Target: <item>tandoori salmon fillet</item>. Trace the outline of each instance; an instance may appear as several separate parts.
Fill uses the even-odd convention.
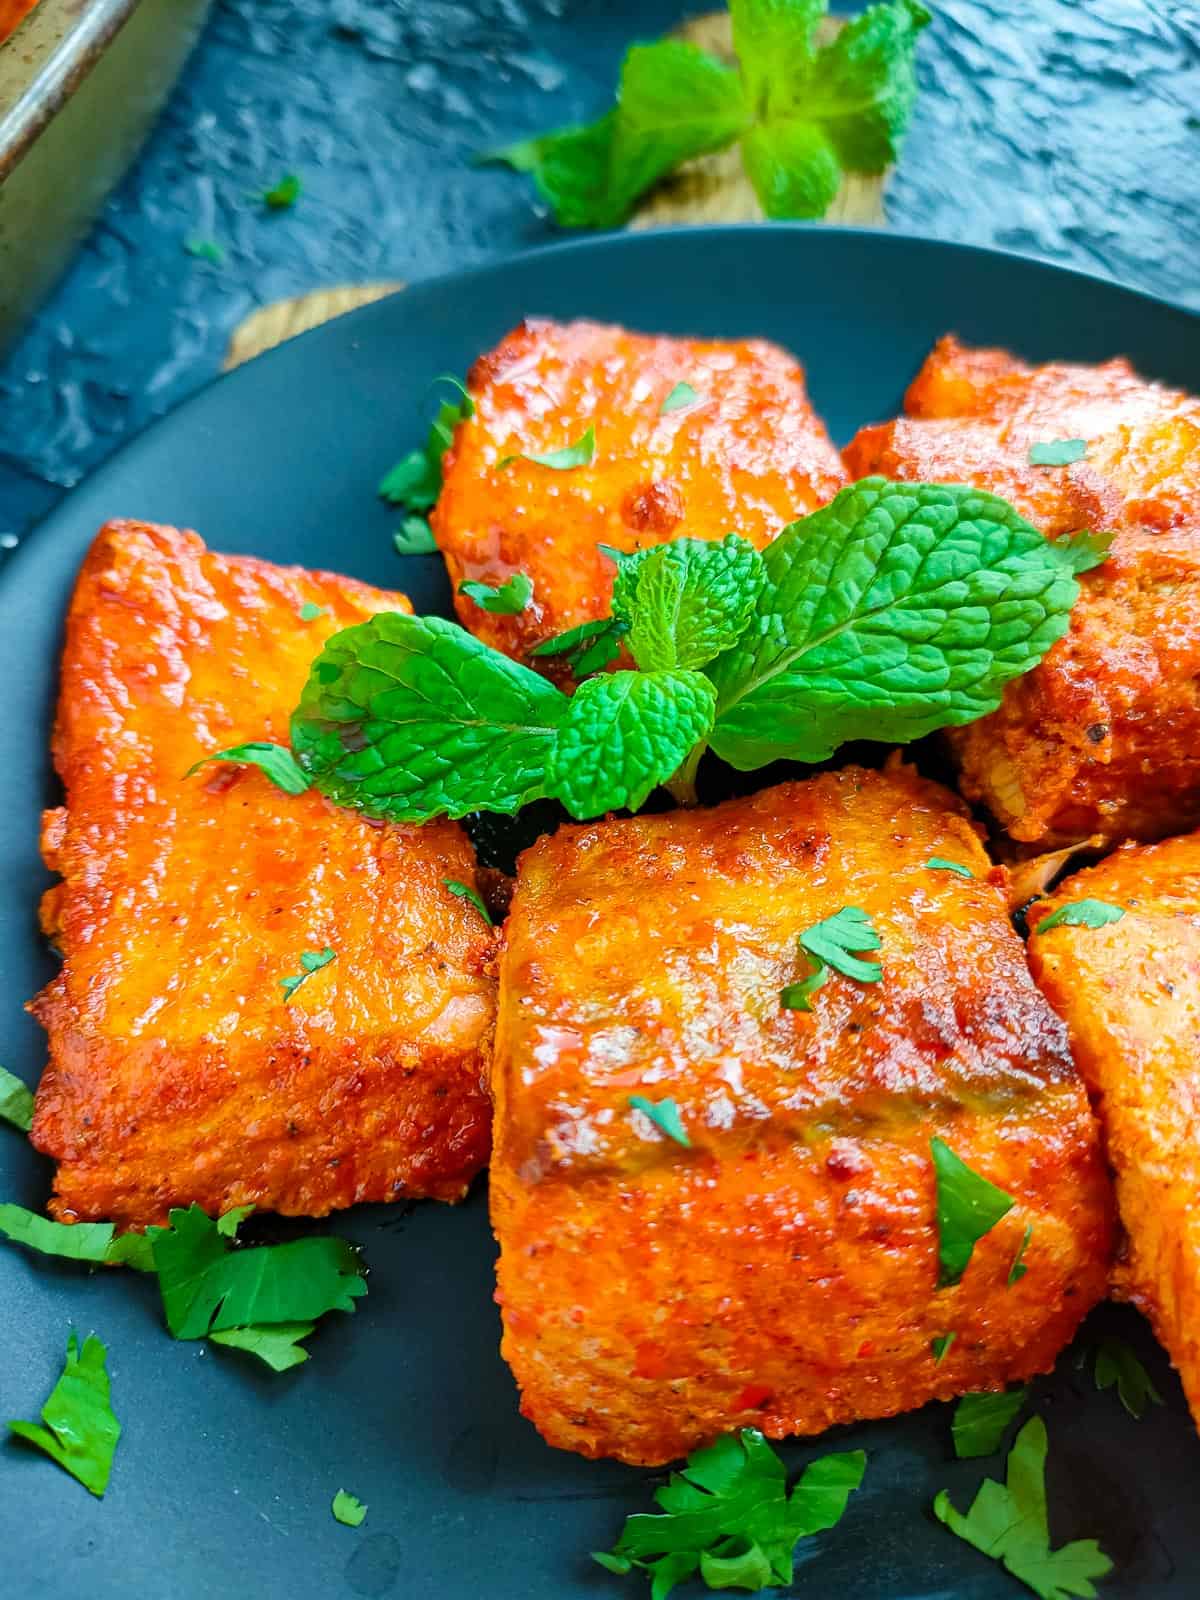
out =
[[[807,396],[802,368],[789,354],[761,340],[729,341],[651,337],[585,321],[564,324],[530,319],[474,364],[468,382],[476,413],[460,425],[443,463],[444,484],[431,520],[455,590],[460,621],[490,644],[523,660],[539,641],[608,613],[615,565],[598,546],[629,552],[682,536],[715,540],[736,532],[761,549],[790,522],[829,501],[847,480],[839,459]],[[518,572],[533,580],[533,598],[518,615],[493,615],[457,592],[464,579],[500,586]],[[594,429],[594,459],[563,470],[523,460],[574,444]]]
[[[111,1219],[123,1225],[161,1222],[170,1206],[197,1202],[212,1214],[247,1202],[288,1214],[320,1215],[357,1201],[422,1196],[457,1199],[488,1157],[490,1113],[484,1082],[494,1020],[493,934],[477,911],[446,888],[446,879],[474,885],[474,854],[457,824],[376,825],[309,792],[285,794],[255,768],[216,764],[184,777],[199,757],[249,740],[287,741],[288,721],[314,657],[329,634],[382,610],[410,609],[406,598],[331,574],[209,553],[196,534],[131,521],[105,526],[85,560],[70,608],[53,753],[67,801],[44,818],[44,859],[63,880],[44,897],[43,924],[63,956],[63,969],[31,1006],[49,1034],[50,1060],[38,1092],[32,1140],[59,1163],[52,1209],[60,1219]],[[289,996],[283,980],[304,976]]]
[[[1034,987],[1005,906],[1002,869],[993,870],[959,801],[901,769],[881,774],[850,768],[706,809],[565,827],[524,854],[503,945],[493,1089],[497,1117],[490,1185],[506,1355],[522,1391],[522,1409],[552,1445],[656,1465],[744,1424],[776,1437],[889,1414],[1045,1371],[1106,1287],[1111,1231],[1109,1186],[1085,1092],[1072,1067],[1064,1028]],[[940,1290],[932,1135],[1016,1203],[980,1241],[960,1283]],[[796,936],[849,905],[866,912],[881,940],[882,981],[859,982],[831,971],[808,1011],[783,1009],[780,990],[808,973]],[[629,1103],[632,1095],[676,1107],[687,1149]],[[960,863],[973,877],[928,865],[935,856]],[[1024,1277],[1011,1272],[1028,1229]],[[956,1335],[940,1362],[931,1341]]]
[[[1128,1237],[1115,1277],[1115,1289],[1143,1310],[1178,1370],[1193,1414],[1200,1425],[1200,833],[1148,846],[1126,846],[1095,866],[1071,876],[1029,914],[1031,965],[1043,992],[1067,1024],[1077,1064],[1093,1096],[1116,1185],[1119,1214]],[[1052,913],[1084,898],[1124,908],[1121,919],[1096,927],[1059,924],[1041,934],[1036,927]]]
[[[1200,822],[1200,400],[1139,378],[1123,359],[1092,367],[1059,362],[1033,367],[999,350],[969,349],[946,337],[940,340],[907,394],[905,418],[861,430],[843,454],[855,478],[879,472],[893,479],[970,483],[1002,494],[1050,537],[1084,528],[1114,533],[1110,558],[1085,576],[1068,632],[1035,670],[1011,683],[997,712],[948,735],[968,798],[984,801],[1014,839],[1044,849],[1085,839],[1155,838]],[[1087,454],[1067,464],[1040,466],[1029,461],[1031,445],[1080,440]]]

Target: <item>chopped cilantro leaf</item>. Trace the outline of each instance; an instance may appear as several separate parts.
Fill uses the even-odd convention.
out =
[[[814,964],[808,978],[786,985],[780,993],[780,1003],[786,1009],[810,1012],[814,1009],[811,1004],[812,996],[828,981],[829,969],[825,962],[818,957],[809,955],[809,959]]]
[[[955,1408],[951,1429],[956,1456],[960,1458],[974,1458],[991,1454],[999,1449],[1006,1429],[1024,1405],[1029,1391],[1022,1387],[1010,1392],[992,1393],[972,1393],[961,1396]]]
[[[41,1449],[99,1499],[106,1491],[121,1427],[111,1407],[109,1379],[105,1364],[106,1348],[96,1336],[88,1336],[81,1350],[74,1330],[68,1337],[65,1368],[41,1412],[43,1426],[23,1421],[9,1421],[8,1426],[13,1434]]]
[[[300,1343],[314,1331],[315,1324],[310,1321],[239,1327],[211,1332],[207,1336],[211,1342],[253,1354],[276,1372],[286,1371],[307,1361],[310,1355]]]
[[[931,1349],[936,1365],[940,1365],[948,1353],[958,1336],[956,1331],[952,1331],[947,1334],[936,1336],[930,1341]]]
[[[677,1104],[669,1097],[655,1103],[642,1095],[628,1096],[629,1105],[647,1117],[655,1127],[684,1148],[691,1148],[691,1141],[683,1125]]]
[[[1084,898],[1063,905],[1035,925],[1034,932],[1040,935],[1059,925],[1097,928],[1119,921],[1125,914],[1125,908],[1096,899]]]
[[[475,889],[457,880],[443,879],[443,883],[450,893],[469,902],[489,926],[494,926],[494,921],[483,899]]]
[[[695,403],[700,397],[692,386],[685,381],[678,381],[660,405],[659,415],[664,416]]]
[[[628,623],[619,618],[609,617],[580,624],[535,646],[530,653],[532,657],[550,657],[565,656],[575,676],[581,678],[604,669],[621,655],[621,639],[628,633]]]
[[[1015,1203],[1012,1197],[973,1171],[940,1138],[934,1137],[930,1145],[936,1180],[936,1204],[939,1239],[939,1288],[958,1283],[969,1264],[975,1243],[1006,1215]]]
[[[315,972],[326,966],[335,959],[336,953],[332,948],[327,947],[321,951],[303,951],[300,958],[301,973],[286,977],[279,982],[284,991],[285,1002],[290,1000],[300,986]]]
[[[1130,1416],[1138,1420],[1142,1417],[1149,1403],[1160,1405],[1164,1403],[1145,1368],[1130,1345],[1120,1338],[1110,1335],[1103,1337],[1096,1348],[1094,1374],[1096,1389],[1103,1390],[1115,1387],[1121,1403]]]
[[[838,1524],[850,1495],[861,1484],[866,1458],[862,1451],[826,1455],[809,1463],[789,1496],[784,1464],[759,1432],[747,1428],[690,1454],[685,1467],[654,1493],[662,1514],[631,1515],[611,1552],[594,1552],[594,1560],[611,1572],[622,1574],[636,1568],[651,1576],[653,1600],[665,1600],[676,1585],[699,1573],[712,1588],[736,1585],[753,1590],[792,1583],[794,1547],[800,1539]]]
[[[1055,538],[1052,543],[1069,561],[1072,572],[1077,575],[1088,571],[1103,563],[1109,556],[1114,536],[1113,530],[1095,531],[1084,529]]]
[[[438,548],[429,522],[426,517],[414,512],[404,517],[400,527],[393,535],[394,548],[399,555],[413,555],[434,553]]]
[[[263,192],[262,199],[267,207],[274,210],[288,209],[294,206],[302,191],[302,182],[297,174],[287,174],[277,184]]]
[[[1042,466],[1058,466],[1067,465],[1087,457],[1087,441],[1080,439],[1059,440],[1037,442],[1030,445],[1028,452],[1028,459],[1031,464]]]
[[[34,1093],[23,1081],[4,1068],[0,1066],[0,1119],[25,1132],[31,1129],[34,1106]]]
[[[200,759],[183,775],[188,779],[209,763],[226,762],[255,766],[279,788],[285,792],[294,795],[304,793],[309,786],[309,780],[296,761],[291,751],[268,741],[255,741],[225,749]]]
[[[332,1514],[338,1522],[349,1527],[356,1528],[362,1524],[369,1508],[354,1496],[346,1491],[339,1489],[332,1500]]]
[[[1008,1456],[1005,1486],[985,1478],[966,1516],[958,1512],[943,1489],[936,1497],[933,1509],[938,1519],[960,1538],[999,1562],[1043,1600],[1066,1600],[1069,1595],[1094,1600],[1096,1592],[1090,1580],[1105,1576],[1113,1566],[1095,1540],[1078,1540],[1056,1550],[1050,1548],[1045,1487],[1046,1429],[1040,1417],[1034,1417],[1022,1427]]]
[[[14,1204],[0,1204],[0,1234],[14,1243],[48,1256],[96,1264],[127,1265],[138,1271],[154,1271],[149,1243],[144,1235],[133,1233],[114,1238],[114,1226],[110,1222],[62,1224]]]
[[[300,619],[305,622],[312,621],[329,614],[328,608],[307,600],[301,607],[299,613]]]
[[[497,464],[497,469],[503,469],[519,460],[555,470],[568,470],[591,464],[595,455],[595,426],[589,426],[577,441],[564,447],[542,454],[527,453],[511,454],[501,459]]]
[[[880,963],[859,960],[852,952],[880,950],[881,942],[866,913],[857,907],[847,906],[801,933],[798,941],[802,949],[843,975],[861,982],[878,982],[883,977]]]
[[[974,875],[969,868],[962,864],[948,859],[934,856],[929,858],[924,864],[926,869],[948,871],[969,879],[973,879]]]
[[[1024,1256],[1033,1234],[1033,1224],[1028,1224],[1026,1228],[1009,1270],[1006,1287],[1011,1287],[1021,1280],[1027,1273],[1029,1269],[1024,1263]]]
[[[474,415],[474,402],[463,384],[450,375],[442,375],[433,382],[448,383],[460,394],[458,401],[443,401],[431,426],[424,446],[410,451],[384,475],[377,489],[378,496],[390,503],[401,506],[411,513],[426,512],[436,503],[442,484],[442,465],[445,452],[451,445],[457,426]],[[417,534],[411,525],[412,519],[407,517],[395,539],[401,554],[424,553],[416,544]],[[409,548],[400,549],[400,537],[403,533],[410,541]]]
[[[517,572],[502,585],[494,586],[471,580],[460,583],[458,592],[470,599],[484,611],[499,615],[517,615],[527,609],[533,594],[533,582],[527,575]]]
[[[205,261],[215,266],[224,265],[227,253],[225,247],[217,241],[194,235],[188,237],[184,242],[184,248],[188,254],[197,259]]]

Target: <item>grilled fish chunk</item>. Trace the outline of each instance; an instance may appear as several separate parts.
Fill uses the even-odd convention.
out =
[[[1113,1282],[1117,1294],[1132,1301],[1147,1316],[1178,1370],[1194,1417],[1200,1425],[1200,833],[1148,846],[1127,845],[1096,865],[1071,876],[1029,914],[1031,967],[1045,995],[1067,1024],[1077,1065],[1091,1092],[1115,1179],[1118,1210],[1128,1239]],[[1036,925],[1069,901],[1093,898],[1126,909],[1121,920],[1099,927],[1059,925],[1041,935]]]
[[[608,615],[615,566],[597,546],[629,552],[680,537],[718,539],[735,532],[761,549],[790,522],[827,502],[847,481],[838,456],[808,399],[801,366],[768,342],[655,338],[585,321],[565,323],[528,320],[474,364],[468,380],[476,414],[459,426],[444,462],[444,484],[431,520],[455,590],[459,620],[488,643],[522,660],[536,644],[576,625]],[[518,572],[533,580],[533,599],[517,616],[493,615],[457,592],[464,579],[500,586]],[[519,458],[555,451],[579,440],[590,426],[596,433],[592,463],[560,471]],[[663,414],[663,404],[681,382],[691,385],[695,399]]]
[[[855,477],[877,472],[896,479],[971,483],[1005,495],[1049,537],[1087,528],[1114,532],[1111,557],[1085,577],[1068,633],[1036,669],[1010,684],[998,711],[948,735],[968,798],[984,801],[1013,839],[1044,850],[1086,839],[1156,838],[1200,822],[1200,400],[1139,378],[1123,359],[1093,367],[1057,362],[1034,368],[999,350],[969,349],[950,338],[940,340],[907,394],[905,418],[861,430],[844,454]],[[1032,444],[1080,439],[1088,446],[1085,458],[1064,466],[1036,466],[1027,459]]]
[[[563,828],[524,854],[501,957],[491,1195],[506,1357],[522,1390],[522,1409],[550,1443],[588,1455],[662,1464],[732,1428],[752,1424],[773,1438],[894,1412],[1045,1371],[1106,1286],[1112,1204],[1094,1125],[1059,1022],[1035,989],[1006,913],[1002,871],[991,868],[973,827],[952,795],[899,769],[883,774],[848,768],[712,808]],[[1017,1203],[979,1243],[961,1284],[938,1291],[938,1239],[930,1139],[934,1135]],[[808,1013],[781,1007],[780,989],[809,971],[795,950],[798,933],[850,904],[865,910],[882,939],[882,981],[863,984],[831,972]],[[676,1103],[690,1147],[682,1148],[629,1103],[632,1095]],[[1009,1271],[1028,1226],[1027,1274],[1009,1287]],[[929,868],[931,856],[958,861],[976,876]],[[930,1341],[958,1335],[939,1364]]]
[[[247,1203],[289,1214],[322,1215],[357,1201],[419,1196],[458,1199],[489,1154],[490,1108],[483,1082],[494,1023],[493,936],[474,908],[445,889],[446,878],[474,883],[474,856],[458,825],[378,826],[309,792],[286,795],[257,770],[217,764],[184,779],[198,757],[249,740],[287,741],[288,723],[313,657],[331,632],[408,601],[343,577],[210,553],[195,534],[135,522],[111,522],[100,533],[83,566],[69,611],[54,753],[67,804],[45,815],[44,859],[63,878],[43,899],[43,926],[62,952],[63,969],[31,1006],[49,1034],[49,1062],[38,1092],[32,1140],[59,1163],[51,1208],[61,1220],[110,1219],[124,1226],[162,1222],[169,1207],[197,1202],[212,1214]],[[301,955],[330,950],[334,958],[306,974]],[[322,608],[312,621],[300,617],[305,603]],[[289,998],[283,979],[304,976]]]

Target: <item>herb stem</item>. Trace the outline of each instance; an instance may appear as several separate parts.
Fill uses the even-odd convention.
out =
[[[707,747],[705,742],[697,744],[675,774],[664,786],[680,806],[686,807],[694,806],[699,802],[695,779],[701,757]]]

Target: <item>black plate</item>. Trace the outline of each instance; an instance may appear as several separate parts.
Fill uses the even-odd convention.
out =
[[[107,1499],[100,1504],[49,1462],[12,1443],[0,1448],[0,1595],[64,1600],[337,1600],[337,1596],[534,1600],[647,1594],[642,1580],[613,1578],[588,1563],[587,1551],[609,1545],[628,1511],[648,1508],[653,1475],[550,1451],[517,1415],[514,1387],[500,1359],[483,1186],[462,1208],[360,1208],[329,1225],[366,1248],[371,1292],[354,1317],[331,1317],[316,1333],[309,1365],[277,1377],[229,1351],[172,1341],[161,1328],[153,1284],[128,1273],[86,1273],[0,1246],[0,1417],[35,1417],[60,1369],[68,1327],[97,1331],[109,1344],[115,1406],[125,1427]],[[195,526],[215,549],[333,568],[410,592],[419,610],[444,609],[448,596],[437,558],[396,558],[389,539],[395,518],[372,497],[380,472],[423,434],[431,376],[459,371],[525,314],[586,315],[673,334],[764,335],[792,348],[807,365],[814,401],[841,442],[861,423],[890,415],[932,339],[947,329],[1037,358],[1129,355],[1146,374],[1200,389],[1200,318],[1100,281],[998,253],[866,231],[757,227],[654,233],[581,242],[421,286],[320,329],[220,381],[145,434],[66,501],[0,575],[0,868],[0,1059],[33,1083],[44,1059],[41,1033],[20,1009],[54,969],[35,924],[35,898],[48,880],[35,851],[38,812],[55,794],[46,751],[63,609],[78,562],[99,523],[118,514]],[[1200,1445],[1166,1361],[1132,1312],[1102,1308],[1075,1349],[1112,1326],[1136,1343],[1168,1403],[1137,1424],[1067,1356],[1035,1392],[1050,1429],[1052,1530],[1056,1540],[1097,1535],[1118,1564],[1104,1596],[1172,1600],[1200,1590]],[[839,1529],[800,1546],[796,1574],[803,1593],[868,1600],[1001,1600],[1027,1591],[932,1520],[928,1504],[943,1485],[964,1505],[984,1466],[951,1458],[948,1406],[896,1421],[838,1430],[827,1440],[783,1448],[793,1465],[830,1446],[869,1450],[867,1478]],[[41,1207],[50,1173],[22,1139],[0,1128],[0,1197]],[[337,1526],[328,1505],[341,1486],[371,1505],[361,1530]]]

